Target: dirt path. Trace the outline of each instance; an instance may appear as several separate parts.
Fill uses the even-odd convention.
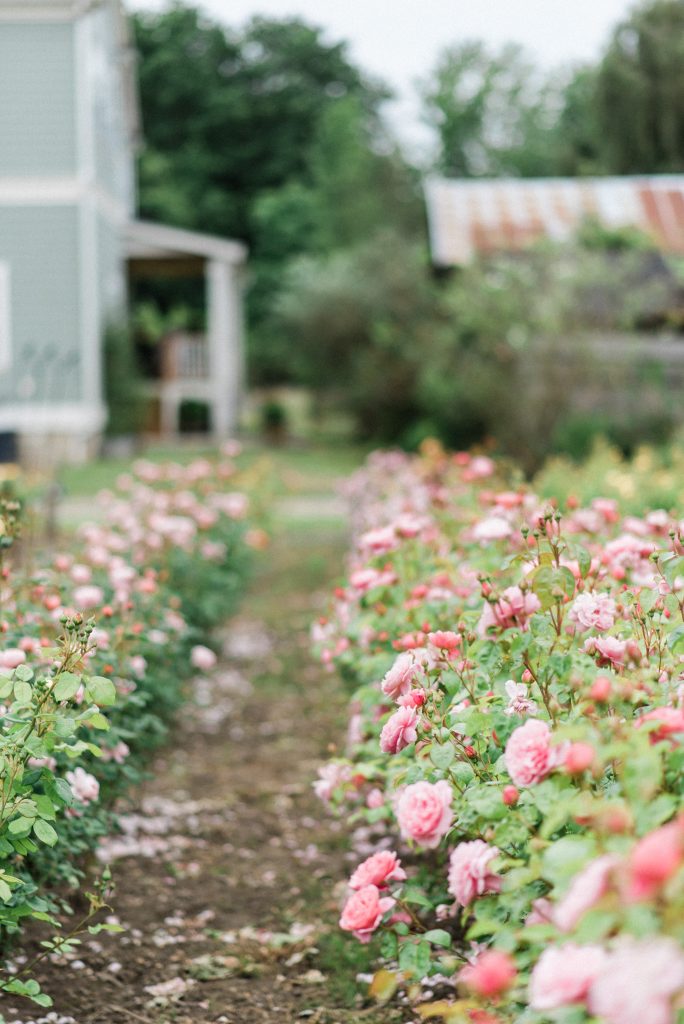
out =
[[[366,951],[340,937],[336,927],[340,879],[348,873],[347,855],[334,820],[326,818],[311,791],[311,778],[342,730],[344,698],[338,682],[313,663],[308,650],[308,627],[342,561],[345,539],[342,521],[313,522],[285,520],[243,605],[242,613],[221,636],[225,657],[213,678],[195,682],[195,697],[168,748],[156,760],[136,807],[123,819],[124,835],[112,839],[106,851],[118,883],[114,901],[122,935],[89,938],[72,954],[44,967],[41,982],[54,998],[54,1021],[64,1024],[116,1024],[135,1021],[145,1024],[242,1024],[394,1020],[387,1010],[379,1016],[361,1010],[355,991],[356,972],[367,970]],[[42,1021],[45,1013],[22,1005],[1,1007],[9,1021]]]

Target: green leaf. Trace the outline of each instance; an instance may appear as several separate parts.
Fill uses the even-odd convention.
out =
[[[21,704],[30,704],[32,699],[33,692],[30,684],[19,679],[14,685],[14,695],[17,702]]]
[[[0,879],[0,900],[6,903],[10,901],[12,897],[12,892],[9,885],[5,881]]]
[[[74,799],[72,790],[64,778],[57,778],[54,785],[57,794],[60,800],[67,805],[71,805]]]
[[[531,575],[532,589],[541,603],[542,610],[547,610],[564,597],[573,597],[575,590],[575,580],[571,571],[565,566],[554,567],[546,565],[542,565]]]
[[[21,664],[15,668],[14,673],[17,679],[28,682],[33,679],[33,670],[29,665]]]
[[[110,729],[110,724],[108,720],[105,716],[98,712],[88,717],[87,721],[89,726],[96,729],[105,731]]]
[[[82,684],[81,678],[71,673],[63,672],[58,678],[52,690],[52,695],[56,701],[61,702],[73,698],[78,691]]]
[[[88,680],[86,687],[86,693],[93,702],[100,706],[110,706],[116,703],[116,689],[113,683],[110,679],[99,676],[94,676]]]
[[[14,680],[9,676],[0,676],[0,699],[4,699],[10,696],[14,688]]]
[[[430,908],[432,905],[430,901],[420,889],[412,886],[407,886],[402,889],[401,898],[403,902],[411,903]]]
[[[430,758],[435,767],[443,770],[448,768],[455,759],[455,750],[453,744],[449,743],[442,744],[432,743],[430,750]]]
[[[33,823],[32,819],[21,816],[10,821],[8,828],[9,833],[21,837],[26,836],[30,831]]]
[[[432,929],[424,933],[423,938],[433,944],[445,948],[449,948],[452,941],[451,935],[445,929]]]
[[[54,828],[47,822],[39,818],[34,822],[33,831],[37,838],[49,846],[54,846],[58,840],[58,835]]]

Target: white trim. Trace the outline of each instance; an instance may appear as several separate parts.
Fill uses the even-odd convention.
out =
[[[87,182],[74,177],[36,178],[0,178],[0,207],[15,206],[75,205],[89,198],[93,198],[104,217],[112,223],[122,226],[130,220],[127,206],[99,183]]]
[[[9,262],[0,262],[0,371],[6,371],[11,367],[12,363],[11,312],[11,274]]]
[[[23,0],[19,3],[15,0],[0,0],[0,21],[24,22],[45,21],[59,22],[68,21],[80,16],[101,4],[104,0]]]
[[[82,186],[76,177],[20,178],[0,178],[0,206],[23,205],[38,205],[71,204],[78,202],[82,196]]]
[[[71,402],[67,403],[0,405],[0,430],[21,432],[26,434],[72,432],[82,434],[97,433],[104,429],[107,415],[104,405],[85,404]]]

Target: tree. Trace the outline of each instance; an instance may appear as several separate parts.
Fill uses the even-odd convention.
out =
[[[242,32],[232,31],[205,18],[198,9],[178,3],[164,13],[136,13],[132,19],[139,56],[139,80],[145,143],[140,162],[140,204],[142,214],[181,226],[253,240],[252,206],[257,197],[306,174],[309,151],[325,111],[345,96],[356,96],[370,117],[386,93],[350,63],[344,43],[325,43],[320,30],[295,19],[275,21],[255,17]]]
[[[611,173],[656,173],[681,172],[684,164],[684,0],[656,0],[647,6],[639,8],[615,30],[609,47],[598,69],[596,88],[596,106],[604,159]]]
[[[560,90],[542,77],[519,46],[512,44],[493,54],[480,42],[468,42],[445,49],[431,78],[421,86],[426,121],[436,130],[439,146],[437,166],[444,175],[458,177],[501,176],[542,176],[553,173],[555,132],[560,102]]]

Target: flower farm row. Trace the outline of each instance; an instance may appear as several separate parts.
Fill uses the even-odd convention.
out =
[[[146,754],[165,736],[167,722],[183,700],[183,686],[194,670],[209,670],[216,659],[213,650],[199,642],[231,611],[243,585],[251,545],[259,542],[258,531],[246,529],[247,496],[236,488],[235,446],[227,445],[217,460],[198,459],[187,466],[141,462],[118,481],[116,492],[102,494],[99,523],[83,527],[68,551],[48,554],[27,571],[12,571],[12,544],[19,530],[19,504],[5,499],[0,506],[0,552],[2,563],[0,623],[0,941],[14,940],[27,918],[46,922],[53,936],[43,942],[43,954],[70,948],[80,931],[98,932],[107,908],[109,875],[106,869],[87,895],[87,911],[74,917],[74,928],[60,929],[55,916],[82,886],[84,857],[115,824],[113,801],[141,778]],[[32,977],[30,962],[18,973],[0,973],[0,990],[26,996],[43,1006],[51,1002]]]
[[[684,1014],[684,815],[681,802],[684,747],[684,521],[663,510],[623,516],[614,500],[594,499],[586,508],[569,498],[563,511],[524,488],[510,489],[499,467],[487,457],[447,456],[434,445],[417,457],[376,453],[349,485],[357,515],[348,583],[337,591],[329,616],[316,623],[313,636],[324,661],[353,687],[347,757],[334,759],[321,770],[316,792],[353,825],[371,826],[378,847],[351,875],[339,925],[362,943],[373,942],[378,969],[370,989],[382,1001],[399,991],[417,1019],[484,1024],[599,1021],[603,1024],[672,1024]]]

